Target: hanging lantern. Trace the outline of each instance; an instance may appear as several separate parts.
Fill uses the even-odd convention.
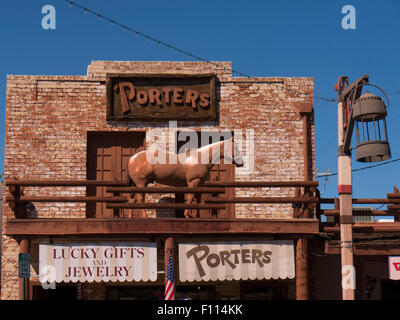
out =
[[[385,104],[381,98],[367,91],[356,100],[352,107],[352,117],[355,122],[355,127],[357,144],[356,149],[356,159],[360,162],[374,162],[383,161],[391,158],[391,153],[387,135],[386,120],[387,113]]]

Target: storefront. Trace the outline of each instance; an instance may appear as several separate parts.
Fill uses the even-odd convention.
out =
[[[313,216],[315,206],[314,155],[313,78],[232,78],[230,62],[203,63],[199,62],[129,62],[95,61],[88,68],[88,76],[7,76],[7,91],[5,177],[7,184],[4,193],[8,200],[4,207],[1,299],[19,299],[25,283],[25,297],[33,299],[106,299],[118,300],[164,299],[165,279],[168,259],[166,242],[172,238],[173,246],[168,247],[173,257],[177,299],[253,299],[257,300],[308,299],[308,240],[319,234],[319,222]],[[204,177],[188,180],[186,184],[197,192],[193,200],[179,189],[187,186],[176,179],[166,178],[155,169],[149,176],[143,168],[128,169],[131,157],[147,150],[146,155],[162,164],[163,157],[189,160],[192,155],[211,155],[208,161],[215,160],[214,153],[207,148],[211,145],[226,146],[230,140],[234,144],[225,150],[239,150],[241,154],[222,151],[221,161],[205,167],[209,168]],[[18,278],[18,252],[28,253],[30,257],[30,277],[24,280]],[[128,173],[133,181],[132,188],[156,188],[139,192],[132,199],[125,183]]]

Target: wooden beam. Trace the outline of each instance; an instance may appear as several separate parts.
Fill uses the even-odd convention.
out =
[[[244,181],[220,182],[205,182],[205,187],[268,187],[272,188],[287,187],[295,187],[316,186],[320,185],[318,181]]]
[[[139,193],[137,192],[144,193],[224,193],[226,192],[225,188],[209,187],[198,187],[194,188],[184,187],[108,187],[105,191],[112,193]]]
[[[206,203],[207,202],[214,203],[272,203],[270,204],[279,203],[313,203],[318,201],[318,198],[293,197],[236,197],[232,199],[222,198],[213,198],[207,199]]]
[[[8,186],[14,185],[25,186],[42,186],[51,187],[62,186],[66,187],[79,186],[122,186],[120,187],[126,186],[126,181],[110,181],[88,180],[34,180],[20,179],[22,180],[16,179],[6,179],[5,184]]]
[[[400,215],[400,211],[380,210],[354,210],[354,207],[353,209],[353,216],[395,216]],[[333,209],[324,209],[320,211],[322,215],[329,216],[339,216],[339,210]]]
[[[400,248],[399,244],[389,244],[381,245],[383,244],[378,245],[373,243],[372,239],[370,244],[354,244],[354,255],[369,255],[373,256],[378,255],[400,255]],[[335,243],[333,244],[326,240],[325,245],[325,254],[334,255],[340,255],[340,244]]]
[[[353,198],[352,201],[353,204],[400,204],[400,198],[396,199],[375,198],[374,198]],[[333,198],[322,198],[318,201],[323,204],[334,204],[335,199]]]
[[[107,203],[106,207],[110,209],[118,208],[122,209],[126,208],[143,209],[213,209],[215,210],[220,209],[224,209],[227,207],[223,204],[211,204],[199,203],[195,204],[177,203]]]
[[[7,202],[81,202],[85,203],[92,202],[126,202],[128,199],[125,197],[119,197],[117,196],[113,197],[107,196],[109,197],[93,196],[36,196],[22,196],[17,199],[11,196],[7,196],[6,199]]]
[[[400,222],[375,222],[371,223],[365,222],[361,222],[363,223],[355,223],[351,226],[353,227],[353,232],[365,233],[380,232],[400,232]],[[323,231],[329,233],[336,233],[340,232],[340,227],[323,227]]]
[[[17,179],[6,179],[5,184],[8,186],[14,185],[25,186],[95,186],[103,186],[126,187],[126,181],[109,181],[87,180],[39,180]],[[318,181],[236,181],[226,182],[220,181],[222,182],[206,182],[204,186],[209,187],[278,187],[293,187],[316,186],[320,185]]]
[[[316,219],[195,219],[161,218],[154,219],[148,218],[114,219],[59,218],[61,219],[8,219],[6,223],[5,234],[9,236],[46,236],[83,235],[185,235],[191,235],[195,234],[202,235],[218,234],[235,235],[269,234],[276,235],[283,234],[287,235],[291,234],[298,235],[315,235],[319,233],[319,221]]]
[[[296,300],[309,300],[309,282],[308,271],[309,267],[308,246],[308,240],[303,238],[299,238],[296,243]]]

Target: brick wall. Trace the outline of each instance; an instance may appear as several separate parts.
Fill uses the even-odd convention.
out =
[[[235,129],[254,130],[254,171],[250,173],[242,172],[237,167],[235,179],[252,181],[263,180],[303,180],[303,145],[302,120],[297,109],[298,103],[310,101],[309,95],[313,96],[313,78],[298,78],[268,77],[246,78],[232,77],[230,62],[207,63],[203,62],[141,62],[93,61],[88,68],[87,76],[7,76],[6,111],[5,179],[15,177],[29,179],[86,179],[86,165],[87,131],[146,131],[146,144],[157,143],[157,138],[168,130],[168,123],[159,125],[156,130],[149,130],[153,124],[144,122],[121,124],[106,122],[105,103],[105,83],[106,73],[180,73],[191,74],[215,72],[220,80],[217,90],[219,113],[219,123],[189,123],[184,125],[185,129],[210,129],[231,130]],[[17,276],[17,259],[18,247],[16,241],[4,235],[5,218],[3,221],[3,246],[1,299],[16,299],[18,291]],[[241,204],[236,206],[236,217],[291,218],[292,212],[291,205],[261,205]],[[57,203],[53,204],[39,203],[35,204],[39,217],[85,217],[85,204]],[[25,195],[44,195],[49,194],[58,195],[85,195],[85,188],[73,187],[67,188],[27,188]],[[266,189],[250,191],[237,190],[236,196],[259,196],[263,195],[280,196],[293,196],[293,189]],[[310,139],[312,168],[314,168],[314,123],[310,116]],[[4,217],[13,217],[13,212],[4,204]]]

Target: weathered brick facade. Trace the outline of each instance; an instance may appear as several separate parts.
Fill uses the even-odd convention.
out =
[[[7,76],[5,167],[5,179],[13,177],[29,179],[86,179],[87,131],[146,131],[146,145],[157,143],[157,138],[168,131],[168,122],[160,125],[150,131],[154,124],[147,122],[112,123],[106,121],[105,104],[106,100],[105,73],[172,73],[193,74],[214,72],[218,75],[217,97],[219,112],[219,123],[210,122],[185,124],[183,128],[198,130],[204,128],[224,130],[254,130],[254,172],[240,175],[240,170],[236,169],[236,180],[256,181],[261,180],[279,181],[288,180],[304,180],[304,171],[302,118],[298,111],[298,103],[313,101],[313,78],[297,78],[269,77],[246,78],[232,77],[230,62],[218,62],[214,64],[201,62],[139,62],[95,61],[88,67],[88,76]],[[1,299],[18,299],[17,267],[18,245],[15,240],[5,235],[5,221],[14,214],[8,206],[4,204],[3,235]],[[292,218],[292,205],[264,205],[236,204],[235,217]],[[39,203],[35,204],[39,217],[85,217],[85,205],[78,203]],[[73,187],[67,188],[27,188],[25,195],[56,195],[55,190],[61,195],[85,195],[85,188]],[[253,191],[237,190],[236,195],[257,196],[265,195],[278,196],[293,196],[293,189],[261,189]],[[310,152],[311,168],[314,168],[314,119],[310,115]],[[31,272],[36,273],[37,264]],[[5,196],[10,195],[5,187]],[[83,292],[81,296],[87,296],[88,292]]]

